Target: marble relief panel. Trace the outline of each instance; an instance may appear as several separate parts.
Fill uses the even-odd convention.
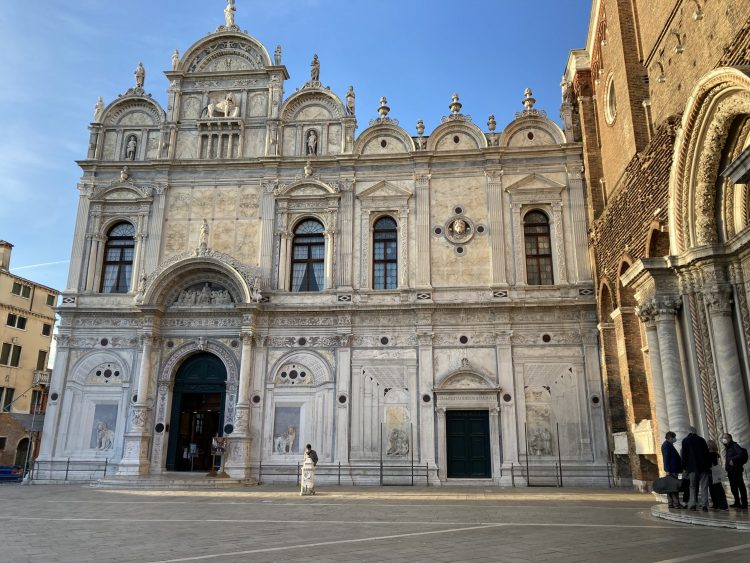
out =
[[[170,220],[164,224],[163,239],[163,257],[166,258],[183,252],[187,250],[188,235],[187,234],[189,221],[181,220]]]
[[[341,149],[341,126],[338,124],[333,124],[329,126],[328,133],[328,143],[327,154],[339,154]]]
[[[248,128],[245,132],[245,152],[247,157],[259,157],[265,155],[265,148],[266,128]]]
[[[284,127],[283,134],[283,155],[288,156],[294,156],[296,153],[295,147],[296,141],[296,127],[292,126]]]
[[[239,191],[239,202],[237,214],[238,218],[256,218],[258,213],[259,203],[259,197],[258,188],[250,186],[243,186]]]
[[[267,115],[267,95],[264,93],[255,93],[250,95],[248,105],[248,115],[251,117],[262,117]]]
[[[212,231],[209,243],[210,247],[217,251],[231,255],[235,254],[235,220],[214,220],[211,225]]]
[[[200,138],[197,131],[181,130],[177,136],[175,155],[178,160],[185,159],[198,159]]]
[[[112,131],[107,131],[105,134],[102,152],[102,160],[115,160],[115,154],[116,132]]]
[[[236,211],[237,207],[237,188],[233,187],[223,187],[215,189],[215,201],[214,218],[220,218],[235,219],[237,215]]]
[[[193,120],[198,119],[201,111],[201,98],[197,96],[188,96],[184,98],[183,97],[181,109],[182,119]]]
[[[192,198],[192,190],[189,188],[174,187],[169,190],[166,209],[166,216],[169,220],[178,219],[187,219],[190,215],[190,209]]]
[[[258,251],[260,227],[260,221],[255,221],[241,221],[237,222],[236,243],[236,249],[235,254],[238,259],[247,264],[258,264]]]
[[[191,218],[197,220],[202,220],[204,218],[210,218],[214,216],[214,205],[216,192],[215,188],[194,188],[193,193],[191,212]],[[210,239],[208,244],[211,244]]]

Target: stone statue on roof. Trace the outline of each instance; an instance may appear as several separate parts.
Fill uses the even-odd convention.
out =
[[[145,69],[141,61],[138,65],[134,73],[137,88],[142,88],[144,87],[146,72],[145,74]]]
[[[235,15],[236,9],[235,4],[235,0],[228,0],[227,5],[224,11],[226,24],[226,27],[232,29],[235,25]]]
[[[318,82],[320,79],[320,64],[319,59],[317,54],[315,54],[310,66],[311,66],[311,81]]]

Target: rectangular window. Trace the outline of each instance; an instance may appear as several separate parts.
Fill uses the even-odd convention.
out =
[[[54,295],[50,294],[47,295],[46,304],[49,306],[54,307],[56,303],[56,299]]]
[[[29,298],[31,291],[31,287],[27,285],[22,284],[18,282],[13,282],[12,288],[11,292],[16,295],[18,295],[25,298]]]
[[[13,344],[7,343],[3,343],[0,352],[0,365],[4,365],[12,367],[19,367],[21,351],[23,347]]]
[[[10,312],[7,317],[6,324],[8,326],[20,329],[21,330],[25,330],[27,322],[27,318],[22,316],[17,315]]]
[[[45,394],[41,391],[35,390],[32,391],[31,406],[31,413],[42,414],[45,412]]]
[[[52,329],[52,325],[44,323],[42,329],[42,335],[45,336],[50,336],[51,334]]]
[[[6,324],[8,326],[15,327],[16,325],[17,319],[17,315],[10,313],[8,313]]]
[[[13,388],[5,388],[4,393],[2,395],[2,399],[0,412],[10,412],[11,407],[13,402],[15,389]]]
[[[21,284],[17,282],[13,282],[11,293],[15,294],[16,295],[21,295],[22,286]]]
[[[1,451],[5,450],[6,446],[6,437],[0,437],[0,451]]]
[[[47,367],[47,351],[41,349],[38,353],[38,357],[36,370],[40,371],[44,371]]]

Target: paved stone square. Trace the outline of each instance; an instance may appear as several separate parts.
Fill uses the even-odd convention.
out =
[[[700,528],[654,520],[649,514],[652,497],[625,492],[577,489],[417,488],[321,488],[315,497],[300,497],[292,487],[265,486],[219,490],[107,490],[77,485],[3,486],[0,490],[0,561],[142,562],[171,561],[287,561],[303,559],[315,561],[552,561],[563,563],[578,561],[748,561],[750,533],[732,530]]]

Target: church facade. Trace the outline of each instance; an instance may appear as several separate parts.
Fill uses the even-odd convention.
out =
[[[581,144],[538,110],[528,89],[517,117],[500,132],[491,115],[485,132],[464,113],[458,94],[451,97],[449,112],[428,135],[421,119],[412,135],[393,118],[383,97],[367,127],[356,133],[362,112],[352,88],[342,98],[323,85],[319,58],[312,59],[310,79],[287,96],[289,78],[278,47],[274,54],[234,24],[234,4],[228,3],[225,24],[173,59],[166,110],[144,91],[146,69],[138,66],[135,86],[109,104],[98,103],[82,174],[69,281],[59,309],[61,319],[40,461],[53,475],[68,458],[83,470],[105,460],[116,475],[133,476],[210,469],[211,437],[227,437],[226,469],[232,477],[273,479],[273,469],[296,465],[307,442],[317,450],[321,467],[340,467],[346,483],[377,483],[372,467],[425,466],[428,483],[527,483],[529,474],[555,480],[561,464],[573,483],[600,485],[608,482],[604,403],[598,355],[594,286],[588,256]],[[279,469],[276,479],[295,480]]]

